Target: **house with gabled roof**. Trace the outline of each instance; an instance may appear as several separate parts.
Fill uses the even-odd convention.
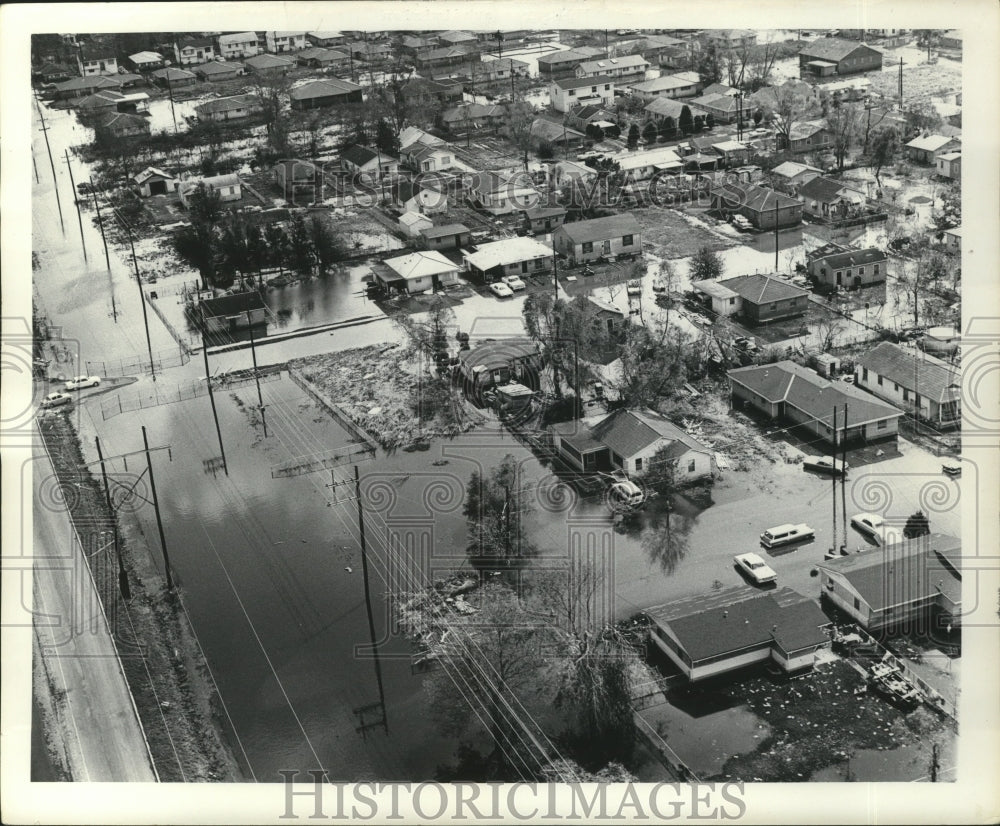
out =
[[[586,140],[586,136],[581,132],[564,124],[558,123],[543,117],[534,118],[529,130],[531,136],[538,144],[545,142],[561,147],[579,146]]]
[[[557,112],[566,113],[579,105],[596,104],[606,107],[613,106],[616,81],[609,76],[604,75],[583,78],[575,77],[552,81],[549,87],[550,102],[553,109]]]
[[[822,175],[821,169],[805,164],[792,161],[785,161],[770,171],[776,188],[788,195],[795,196],[802,185],[811,180]]]
[[[283,76],[296,67],[296,62],[292,59],[271,54],[265,53],[245,59],[244,64],[248,73],[260,76]]]
[[[532,233],[548,234],[564,222],[567,210],[561,206],[546,206],[541,204],[523,211],[525,229]]]
[[[505,122],[507,117],[504,106],[471,102],[463,103],[445,110],[441,116],[441,121],[450,132],[455,133],[484,128],[497,128]]]
[[[531,237],[514,237],[476,245],[474,249],[463,253],[465,268],[471,276],[483,283],[489,284],[510,275],[524,276],[551,271],[553,254],[549,246]]]
[[[118,103],[125,100],[125,95],[117,91],[108,89],[106,90],[100,90],[82,99],[78,102],[77,107],[81,114],[88,114],[108,110],[117,109]]]
[[[748,324],[757,325],[803,315],[808,308],[808,291],[794,285],[784,279],[765,274],[749,274],[721,280],[710,279],[692,283],[692,287],[711,301],[711,309],[715,314],[726,317],[739,314]]]
[[[81,77],[85,78],[97,76],[113,76],[119,73],[118,62],[112,48],[102,43],[89,43],[85,46],[81,46],[77,52],[77,65]]]
[[[164,65],[164,61],[163,57],[160,53],[151,51],[142,51],[128,56],[128,60],[137,72],[147,72],[162,68]]]
[[[961,539],[950,535],[930,533],[873,549],[817,562],[822,598],[844,613],[866,630],[873,631],[915,622],[940,630],[960,625],[962,612]]]
[[[838,38],[820,38],[806,44],[799,52],[800,68],[800,76],[825,77],[833,75],[844,75],[870,71],[880,71],[882,67],[882,53],[865,44]]]
[[[688,72],[678,75],[666,75],[650,80],[639,80],[628,85],[629,93],[644,101],[648,102],[660,97],[675,99],[696,97],[702,89],[702,83],[696,74],[693,78]]]
[[[256,32],[239,32],[219,35],[217,41],[218,47],[217,52],[219,56],[227,60],[251,57],[260,54],[262,47]]]
[[[613,112],[604,106],[591,104],[579,106],[567,113],[565,123],[569,126],[582,132],[592,123],[603,122],[615,122],[615,116]]]
[[[341,153],[341,166],[345,171],[357,175],[364,181],[376,181],[395,177],[398,173],[398,159],[372,148],[355,144],[348,147]]]
[[[471,241],[471,231],[462,223],[451,223],[423,228],[419,231],[419,235],[427,249],[439,250],[444,249],[456,249],[467,246]]]
[[[509,81],[512,74],[516,77],[528,77],[530,69],[529,63],[519,60],[505,57],[500,59],[486,60],[475,66],[476,70],[482,73],[483,78],[487,82]]]
[[[840,248],[823,254],[810,254],[807,259],[806,271],[819,284],[832,288],[843,287],[856,288],[884,282],[887,276],[888,260],[886,253],[878,248],[871,247],[863,249]]]
[[[738,48],[754,46],[757,41],[757,32],[749,29],[710,29],[705,32],[705,36],[708,43],[721,50],[728,50]]]
[[[393,204],[404,212],[413,212],[429,215],[447,212],[449,207],[448,191],[446,182],[432,180],[433,176],[424,176],[419,180],[401,179],[393,183],[390,192]]]
[[[581,47],[572,49],[556,51],[541,55],[537,59],[539,76],[552,78],[574,74],[577,67],[583,62],[606,56],[606,52],[602,49],[595,47]]]
[[[797,197],[802,204],[803,212],[811,217],[827,221],[837,221],[853,217],[860,214],[868,200],[865,194],[846,183],[822,176],[818,176],[804,183],[798,190]]]
[[[209,82],[222,82],[233,79],[244,72],[244,64],[234,61],[210,60],[194,67],[193,71],[201,80]]]
[[[671,117],[674,121],[676,126],[679,121],[681,113],[686,104],[668,97],[657,97],[645,106],[644,112],[658,121]]]
[[[748,183],[724,183],[709,190],[711,207],[727,217],[733,214],[740,214],[747,218],[757,229],[767,230],[774,229],[776,223],[779,228],[792,227],[801,223],[803,206],[801,201],[778,192],[772,189]]]
[[[633,80],[643,80],[651,64],[640,54],[615,57],[599,58],[582,62],[576,67],[575,72],[576,77],[589,79],[609,77],[620,83]]]
[[[436,145],[428,145],[421,142],[416,142],[401,150],[401,160],[411,169],[417,172],[436,172],[448,170],[453,168],[456,160],[454,152],[448,144]]]
[[[691,597],[647,609],[643,612],[650,622],[650,639],[691,682],[769,662],[787,673],[800,673],[813,667],[818,651],[831,645],[826,629],[831,623],[815,601],[785,586],[766,593],[749,586],[742,586]]]
[[[199,120],[222,122],[247,118],[260,113],[264,109],[260,99],[256,94],[242,94],[238,95],[211,99],[196,106],[195,112]]]
[[[342,66],[349,63],[349,55],[342,51],[320,47],[312,46],[296,52],[295,59],[299,65],[311,68],[329,68]]]
[[[175,190],[179,182],[177,177],[155,167],[149,167],[134,175],[132,179],[137,186],[142,197],[150,197],[154,195],[164,195]]]
[[[829,150],[833,143],[833,138],[824,120],[793,122],[787,136],[778,132],[777,149],[797,154]]]
[[[700,96],[692,98],[688,101],[691,105],[693,114],[703,113],[707,115],[711,114],[716,123],[727,124],[735,123],[739,117],[741,110],[743,122],[748,122],[752,117],[754,105],[748,98],[743,98],[724,92],[715,92],[709,93],[703,92]]]
[[[307,47],[308,43],[305,31],[265,31],[265,43],[267,51],[272,54],[281,54],[298,51]]]
[[[956,181],[961,181],[961,152],[956,151],[939,154],[936,159],[936,170],[938,175],[945,178]]]
[[[856,360],[855,381],[858,386],[938,427],[948,428],[959,426],[961,419],[961,374],[956,367],[916,348],[906,348],[890,342],[881,342],[878,346],[861,354]]]
[[[187,179],[180,182],[177,187],[178,196],[186,208],[189,204],[191,195],[202,185],[210,192],[218,194],[222,203],[241,200],[242,196],[242,183],[238,175],[234,173],[220,175]]]
[[[69,99],[83,97],[104,90],[121,91],[122,83],[116,77],[97,75],[84,77],[78,77],[55,84],[55,98],[60,99]]]
[[[168,67],[151,72],[151,77],[157,85],[170,89],[182,88],[186,86],[194,85],[197,81],[197,77],[195,73],[174,67]]]
[[[305,33],[307,40],[315,46],[324,47],[333,47],[342,45],[347,41],[347,37],[343,32],[337,31],[313,31]]]
[[[291,108],[295,110],[312,109],[348,103],[363,103],[363,94],[361,85],[337,78],[326,78],[324,79],[305,83],[290,89],[289,96]]]
[[[215,45],[213,39],[206,37],[186,37],[174,43],[174,53],[177,63],[182,66],[192,66],[215,60]]]
[[[198,305],[201,315],[201,320],[206,332],[232,331],[267,324],[269,311],[258,290],[251,291],[202,300]]]
[[[96,129],[116,138],[149,136],[151,130],[150,123],[147,118],[128,113],[117,112],[108,115],[96,125]]]
[[[642,230],[638,220],[630,213],[625,212],[605,217],[562,224],[552,232],[553,247],[574,266],[610,256],[640,256],[642,249]]]
[[[438,251],[427,250],[387,259],[381,265],[375,264],[372,269],[375,282],[388,291],[400,291],[412,294],[453,284],[459,283],[459,266],[445,257]]]
[[[818,437],[820,441],[832,445],[834,441],[833,412],[836,407],[840,414],[837,422],[836,445],[843,445],[845,437],[848,444],[868,443],[897,438],[898,421],[904,414],[899,409],[846,382],[827,380],[814,371],[788,360],[771,364],[743,367],[728,371],[733,409],[751,408],[770,419],[790,421]],[[849,420],[845,431],[842,408],[845,404],[849,407]]]
[[[505,175],[490,170],[472,174],[468,189],[469,199],[475,206],[494,215],[508,214],[517,210],[527,209],[538,203],[539,195],[526,175],[519,173]]]
[[[919,163],[934,165],[938,156],[945,153],[953,152],[961,148],[961,142],[960,138],[938,134],[919,136],[905,144],[908,158]]]

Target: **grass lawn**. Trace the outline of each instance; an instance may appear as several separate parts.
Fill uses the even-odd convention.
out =
[[[687,258],[693,255],[703,246],[715,251],[731,248],[739,244],[738,240],[726,236],[714,229],[697,215],[681,212],[677,210],[652,206],[630,210],[642,227],[644,243],[653,245],[656,249],[656,254],[667,259]]]

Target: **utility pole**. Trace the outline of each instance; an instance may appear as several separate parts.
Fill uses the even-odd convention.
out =
[[[842,463],[841,476],[841,494],[842,526],[845,545],[847,540],[846,492],[847,445],[848,423],[848,406],[845,402],[843,416],[843,434],[841,459]]]
[[[388,733],[387,720],[385,708],[384,691],[380,661],[378,657],[374,622],[370,596],[366,538],[364,527],[364,512],[360,484],[360,474],[358,465],[354,465],[354,486],[357,505],[359,535],[367,616],[374,659],[374,665],[382,714],[381,723],[385,732]],[[367,727],[363,723],[362,730]],[[364,712],[362,707],[358,712]]]
[[[140,302],[142,311],[148,350],[150,361],[151,375],[154,382],[156,381],[155,367],[152,351],[145,297],[143,292],[141,278],[136,255],[133,235],[131,227],[116,208],[112,208],[116,217],[126,230],[129,240],[137,285],[140,293]]]
[[[223,464],[223,469],[228,477],[228,464],[226,460],[223,442],[217,412],[212,385],[212,378],[209,368],[207,349],[207,342],[205,336],[204,330],[202,330],[202,347],[204,359],[206,378],[209,396]]]
[[[775,210],[774,231],[775,253],[775,263],[774,270],[776,274],[779,272],[779,222],[778,218],[779,212],[779,203],[777,191],[773,189],[773,180],[772,183],[772,191],[775,197]]]
[[[900,111],[902,111],[903,105],[903,60],[901,55],[899,63],[899,72],[898,85],[899,99]]]
[[[71,188],[78,217],[78,221],[81,238],[81,243],[85,262],[88,262],[88,259],[82,222],[82,216],[74,178],[73,175],[68,150],[64,150],[65,160],[71,183]]]
[[[170,78],[171,67],[166,67],[164,70],[170,104],[175,135],[178,134],[174,103],[174,100],[172,96],[172,84]]]
[[[934,743],[932,746],[932,754],[930,770],[930,782],[938,782],[938,777],[940,769],[939,748],[938,744]]]
[[[65,235],[65,228],[61,206],[58,183],[49,140],[47,134],[48,128],[45,122],[44,116],[36,94],[35,99],[36,106],[41,122],[41,129],[44,137],[53,177],[53,182],[62,231]]]
[[[109,254],[103,222],[98,200],[96,194],[96,190],[93,185],[92,178],[88,181],[95,207],[104,250],[108,275],[112,306],[112,312],[115,323],[117,323],[117,313],[114,286],[113,280],[111,274],[111,270]]]
[[[40,184],[40,179],[37,167],[37,161],[32,147],[31,151],[34,173],[36,184]]]
[[[126,602],[131,600],[131,592],[126,572],[122,561],[116,511],[112,503],[105,464],[99,438],[95,436],[95,443],[100,465],[107,505],[113,521],[113,533],[115,552],[118,568],[119,588]]]
[[[831,551],[836,552],[838,548],[837,539],[837,497],[836,474],[834,473],[831,478],[832,482],[832,506],[833,510],[832,523],[833,533]],[[835,459],[837,453],[837,409],[834,405],[833,412],[833,447],[832,454]]]
[[[151,490],[159,535],[164,561],[166,582],[168,590],[173,590],[173,584],[167,548],[153,472],[152,462],[147,437],[145,426],[142,426],[142,431],[144,447],[144,451],[146,455]]]
[[[249,300],[247,297],[247,307],[246,312],[250,337],[251,349],[255,382],[258,396],[259,406],[265,439],[268,435],[265,414],[265,406],[263,402],[259,378],[258,366],[256,358],[255,343],[255,339],[253,331],[253,324],[249,304]],[[207,374],[207,365],[206,367],[206,376]],[[210,382],[210,378],[206,379]]]

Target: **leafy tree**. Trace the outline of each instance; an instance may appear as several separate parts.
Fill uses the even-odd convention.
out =
[[[870,164],[873,168],[873,172],[879,189],[881,189],[880,173],[883,168],[893,162],[901,147],[901,141],[897,129],[893,126],[888,126],[877,131],[871,140],[871,149]]]
[[[519,468],[516,458],[509,454],[485,475],[473,470],[467,487],[464,508],[471,545],[469,551],[472,556],[506,560],[533,555],[536,551],[525,530],[525,519],[532,510],[527,495],[522,492]]]
[[[384,118],[381,118],[377,121],[375,143],[383,154],[393,157],[398,158],[400,153],[401,148],[397,134],[391,123]]]
[[[657,137],[657,129],[655,123],[651,121],[648,121],[642,131],[642,137],[647,144],[651,144],[655,142]]]
[[[312,274],[316,261],[309,227],[301,213],[294,213],[291,218],[291,224],[289,237],[290,255],[289,265],[300,275],[307,276]]]
[[[290,80],[284,76],[268,76],[254,75],[254,89],[261,105],[261,113],[265,126],[269,147],[280,156],[290,156],[289,127],[290,122],[284,113],[284,104],[291,86]]]
[[[671,116],[665,116],[660,123],[660,131],[661,139],[665,141],[674,138],[677,132],[677,121]]]
[[[522,98],[516,98],[504,106],[505,112],[505,120],[504,133],[514,146],[518,150],[523,154],[523,163],[526,171],[528,168],[528,154],[534,142],[534,138],[530,131],[536,116],[535,107],[529,102]]]
[[[838,165],[838,169],[842,171],[848,153],[857,137],[861,122],[861,114],[858,105],[844,104],[830,111],[826,118],[827,129],[831,134],[833,144],[832,149]]]
[[[626,141],[628,150],[634,150],[637,148],[640,137],[640,131],[639,127],[636,123],[632,123],[629,129]]]
[[[669,576],[675,571],[678,564],[688,553],[690,546],[689,536],[694,523],[694,518],[675,512],[665,511],[654,516],[642,540],[642,547],[652,562],[657,562],[664,573]]]
[[[705,118],[701,115],[696,115],[693,120],[693,130],[695,133],[699,133],[704,130],[705,126]]]
[[[667,445],[659,449],[649,461],[647,470],[643,475],[643,481],[646,487],[654,491],[662,497],[668,497],[677,491],[677,473],[678,459],[672,455],[671,447]]]
[[[753,112],[753,121],[755,126],[758,127],[764,118],[764,112],[759,108]]]
[[[419,359],[426,369],[435,364],[438,353],[447,350],[449,341],[457,330],[457,322],[454,312],[449,304],[439,296],[434,296],[428,313],[416,316],[400,311],[392,315],[392,320],[404,334],[408,342],[410,353]]]
[[[621,368],[617,378],[608,384],[627,407],[643,406],[655,408],[662,400],[674,395],[687,379],[689,368],[700,369],[700,357],[685,334],[678,328],[670,324],[668,316],[659,314],[642,326],[631,324],[625,327],[627,334],[619,352]]]
[[[810,96],[808,88],[805,84],[787,82],[775,88],[773,99],[767,99],[765,105],[775,126],[778,149],[790,147],[790,135],[797,124],[817,114],[819,110],[816,101]]]
[[[950,265],[948,257],[940,250],[931,248],[929,236],[921,235],[907,248],[907,257],[897,271],[897,283],[900,294],[905,300],[912,312],[914,326],[919,326],[923,306],[939,288],[940,282],[948,276]]]
[[[605,137],[602,128],[595,123],[591,123],[587,125],[585,132],[586,135],[596,142],[600,142]]]
[[[278,223],[267,224],[263,236],[266,246],[266,254],[265,259],[268,267],[279,267],[279,275],[283,274],[283,268],[288,264],[290,253],[290,242],[288,236]]]
[[[908,518],[903,530],[903,536],[908,539],[922,536],[930,534],[930,523],[928,518],[922,511],[918,510]]]
[[[221,286],[225,278],[219,271],[218,265],[219,251],[219,235],[218,228],[222,221],[223,210],[218,192],[209,189],[203,184],[199,184],[188,198],[189,226],[183,227],[174,237],[174,249],[179,258],[185,263],[198,270],[202,280],[202,286]]]
[[[705,128],[709,130],[713,129],[716,125],[714,116],[712,113],[708,113],[705,118]]]
[[[247,274],[253,270],[254,262],[250,256],[248,227],[245,218],[237,213],[233,213],[224,222],[221,227],[219,242],[220,271],[231,277],[234,272],[238,274],[241,287],[245,284],[244,279]]]
[[[721,257],[715,252],[706,246],[702,246],[692,258],[690,264],[690,277],[693,282],[707,279],[719,278],[723,274],[724,268]]]
[[[722,63],[717,47],[713,44],[709,44],[701,49],[695,68],[703,85],[705,86],[720,82],[722,75]]]
[[[538,157],[543,160],[551,159],[555,157],[555,148],[551,141],[545,140],[540,140],[537,151]]]
[[[309,241],[321,274],[328,270],[331,265],[347,258],[347,252],[341,240],[322,216],[316,214],[311,217],[308,226]]]
[[[908,106],[904,113],[905,123],[908,135],[931,132],[941,126],[943,122],[935,107],[928,101],[915,101]]]
[[[692,114],[689,106],[684,105],[679,116],[679,127],[684,135],[690,135],[693,131],[694,127]]]

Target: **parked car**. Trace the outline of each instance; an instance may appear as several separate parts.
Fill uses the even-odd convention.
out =
[[[731,219],[733,224],[738,230],[745,231],[752,229],[753,225],[749,220],[742,215],[734,214]]]
[[[641,295],[642,289],[641,281],[637,280],[632,280],[627,283],[626,289],[627,295]]]
[[[502,280],[512,291],[518,291],[525,290],[526,286],[519,276],[515,275],[504,276]]]
[[[849,467],[848,463],[829,456],[805,456],[802,463],[804,469],[808,469],[833,475],[842,475]]]
[[[499,298],[507,298],[513,296],[513,292],[510,286],[503,282],[498,282],[491,284],[489,288],[492,293]]]
[[[59,407],[71,403],[74,397],[62,392],[54,392],[45,396],[40,404],[43,409],[49,409]]]
[[[794,543],[813,539],[815,534],[812,528],[801,522],[800,524],[785,524],[769,528],[760,535],[760,541],[763,546],[769,549]]]
[[[776,581],[776,574],[774,570],[770,568],[758,554],[751,552],[742,554],[736,555],[734,558],[735,565],[743,574],[751,579],[757,584],[764,584]]]
[[[868,513],[859,513],[852,516],[850,520],[852,527],[869,536],[876,538],[881,534],[884,526],[884,521],[882,517],[876,514]]]
[[[946,474],[953,477],[961,476],[962,470],[960,462],[956,460],[949,460],[942,463],[942,471]]]
[[[609,504],[613,510],[621,512],[635,510],[645,502],[645,492],[631,480],[625,479],[615,483],[610,487],[608,497]]]
[[[100,378],[96,376],[77,376],[67,382],[64,389],[68,392],[92,387],[96,387],[100,385]]]

